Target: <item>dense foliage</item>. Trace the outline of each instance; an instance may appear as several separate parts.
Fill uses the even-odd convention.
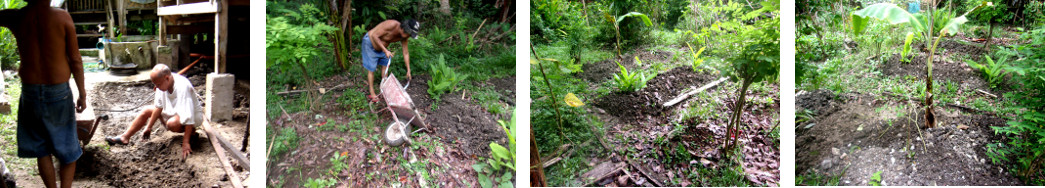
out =
[[[13,34],[8,28],[0,27],[0,40],[5,42],[0,43],[0,69],[7,70],[11,70],[17,68],[19,59],[17,48],[17,44]],[[5,9],[17,9],[26,6],[26,2],[22,0],[0,0],[0,10]]]

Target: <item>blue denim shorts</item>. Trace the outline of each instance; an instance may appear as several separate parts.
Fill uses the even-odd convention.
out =
[[[388,66],[390,59],[388,59],[383,51],[379,52],[375,50],[369,36],[369,33],[366,33],[362,39],[361,50],[362,64],[367,71],[374,72],[376,69],[377,65]]]
[[[74,101],[70,87],[68,83],[50,85],[30,84],[22,84],[22,94],[19,105],[17,127],[18,156],[24,158],[38,158],[53,155],[63,164],[68,164],[74,162],[83,154],[77,138]]]

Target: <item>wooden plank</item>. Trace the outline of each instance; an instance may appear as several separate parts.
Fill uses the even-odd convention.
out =
[[[216,132],[217,136],[218,135],[217,139],[223,148],[229,152],[237,162],[244,170],[249,171],[250,171],[250,168],[249,159],[247,159],[243,153],[239,152],[239,150],[233,146],[230,142],[225,139],[221,132]]]
[[[215,55],[215,65],[217,73],[226,73],[227,58],[226,51],[228,39],[227,35],[228,31],[228,0],[215,0],[215,2],[219,3],[218,11],[215,17]]]
[[[171,6],[159,7],[157,10],[157,15],[160,16],[176,15],[197,14],[203,14],[218,13],[218,5],[210,2],[200,2],[198,3],[194,3],[177,5]]]
[[[211,143],[221,163],[224,170],[228,175],[231,182],[235,188],[243,188],[242,182],[243,180],[239,178],[238,174],[232,168],[227,157],[226,157],[224,149],[220,145],[218,139],[219,135],[210,127],[210,123],[207,121],[205,121],[202,123],[206,133],[207,133]]]
[[[167,25],[165,31],[166,34],[184,34],[189,35],[199,33],[210,33],[214,31],[213,27],[210,25],[187,25],[183,26],[179,25]]]

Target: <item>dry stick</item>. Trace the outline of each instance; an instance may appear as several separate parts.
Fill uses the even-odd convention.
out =
[[[724,77],[723,77],[713,82],[707,84],[697,89],[683,94],[669,101],[663,105],[665,107],[669,107],[679,103],[693,95],[715,86],[720,83],[726,80],[728,78]]]
[[[484,19],[480,26],[477,29],[471,36],[471,37],[474,41],[475,36],[482,28],[487,20],[488,19]]]
[[[567,139],[570,143],[574,143],[571,139],[567,137],[562,131],[563,131],[561,124],[561,113],[559,109],[556,105],[558,105],[557,96],[554,92],[553,86],[551,85],[545,72],[542,63],[540,63],[541,58],[536,52],[536,50],[531,43],[531,52],[538,61],[539,69],[544,79],[543,79],[548,86],[548,90],[551,95],[551,99],[553,100],[553,107],[556,112],[557,124],[559,131],[560,136]]]

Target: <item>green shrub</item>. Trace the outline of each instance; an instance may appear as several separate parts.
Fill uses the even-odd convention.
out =
[[[618,60],[617,64],[620,70],[620,73],[614,75],[614,82],[620,92],[634,92],[639,90],[645,87],[647,81],[651,78],[640,72],[630,72],[623,66],[622,66]],[[636,58],[636,62],[640,62],[637,56]]]
[[[17,49],[17,44],[13,34],[8,28],[4,27],[0,27],[0,67],[4,70],[13,70],[18,67],[19,55]],[[16,9],[24,7],[27,3],[22,0],[0,0],[0,9]]]
[[[467,79],[468,75],[457,73],[454,69],[447,66],[444,56],[441,54],[436,57],[435,64],[430,64],[430,68],[432,79],[429,83],[428,93],[435,99],[438,99],[443,94],[447,92],[458,91],[457,85]]]
[[[286,128],[279,129],[280,132],[272,133],[269,134],[276,134],[276,136],[268,143],[272,143],[272,152],[268,154],[271,157],[275,157],[294,148],[298,147],[298,142],[299,138],[295,129],[290,127]],[[277,129],[269,129],[268,130],[274,131]]]
[[[989,55],[984,55],[985,59],[985,64],[980,64],[970,60],[964,60],[969,66],[981,71],[985,78],[992,88],[996,87],[1003,82],[1007,72],[1002,72],[1009,68],[1008,63],[1008,58],[1003,56],[1002,58],[995,62]]]

